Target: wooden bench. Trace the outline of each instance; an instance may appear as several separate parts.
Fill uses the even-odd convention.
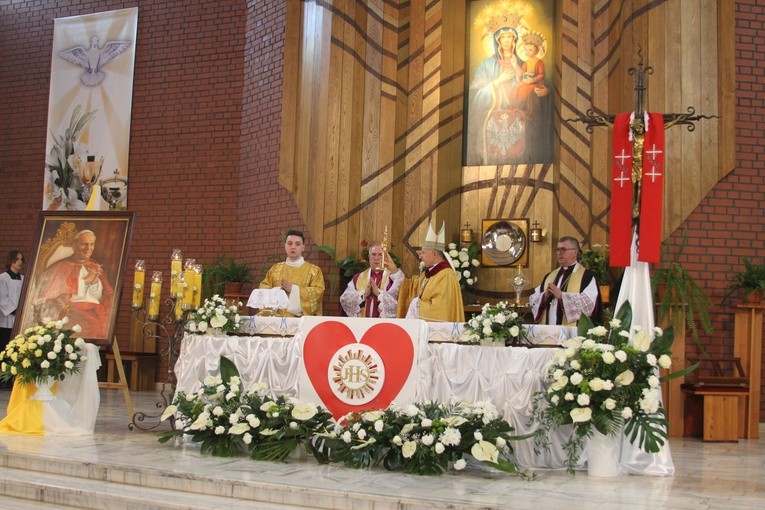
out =
[[[128,386],[130,390],[149,390],[154,388],[155,382],[155,375],[158,358],[157,354],[145,353],[136,353],[126,352],[121,354],[122,364],[127,366],[129,372],[128,377],[129,381]],[[113,352],[106,353],[107,367],[107,382],[112,383],[116,382],[115,357]]]
[[[709,365],[713,375],[705,377],[697,377],[695,381],[680,386],[686,395],[685,404],[684,436],[696,437],[701,436],[704,442],[739,442],[739,400],[749,395],[748,384],[739,358],[721,357],[688,359],[692,362],[699,362],[700,366]],[[725,370],[724,365],[729,365],[732,370]],[[723,374],[737,371],[732,376]]]

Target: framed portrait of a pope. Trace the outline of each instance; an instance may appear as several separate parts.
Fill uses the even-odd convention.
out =
[[[131,235],[134,212],[41,212],[38,220],[36,241],[30,254],[13,334],[40,323],[68,318],[68,327],[79,325],[81,329],[80,336],[94,344],[111,344],[118,308]]]

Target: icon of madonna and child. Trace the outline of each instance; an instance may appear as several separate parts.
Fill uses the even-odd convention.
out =
[[[498,12],[493,4],[473,24],[481,33],[482,46],[491,50],[491,55],[471,70],[468,98],[467,129],[467,138],[465,142],[466,166],[552,162],[553,154],[552,94],[543,59],[548,50],[547,40],[540,32],[531,30],[523,24],[523,15],[513,12]]]

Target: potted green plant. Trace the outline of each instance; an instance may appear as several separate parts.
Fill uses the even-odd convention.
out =
[[[250,283],[252,280],[252,266],[248,263],[242,263],[238,262],[232,257],[225,258],[221,256],[216,261],[209,270],[213,285],[217,292],[223,291],[224,295],[228,295],[241,294],[245,283]]]
[[[746,257],[742,257],[742,261],[745,268],[741,271],[734,271],[732,274],[732,281],[724,298],[725,300],[736,292],[741,294],[744,302],[751,303],[759,303],[762,299],[762,295],[765,290],[765,265],[753,261]]]
[[[601,298],[604,303],[610,302],[610,287],[613,282],[610,271],[609,260],[609,249],[608,245],[594,244],[588,249],[582,251],[579,257],[579,263],[594,274],[597,282],[600,287]]]
[[[709,298],[679,261],[687,243],[686,231],[684,230],[679,244],[673,246],[669,240],[662,242],[662,264],[655,268],[651,277],[652,292],[657,298],[658,317],[660,321],[671,314],[673,310],[684,309],[687,329],[700,350],[706,355],[706,352],[699,340],[699,326],[708,334],[713,332],[709,311],[712,306]]]

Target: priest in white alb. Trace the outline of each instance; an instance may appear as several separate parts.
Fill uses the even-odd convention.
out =
[[[347,317],[388,318],[395,318],[397,311],[397,300],[401,284],[404,279],[404,274],[395,264],[392,258],[384,254],[382,243],[373,240],[368,249],[370,268],[355,274],[340,297],[341,305]]]

